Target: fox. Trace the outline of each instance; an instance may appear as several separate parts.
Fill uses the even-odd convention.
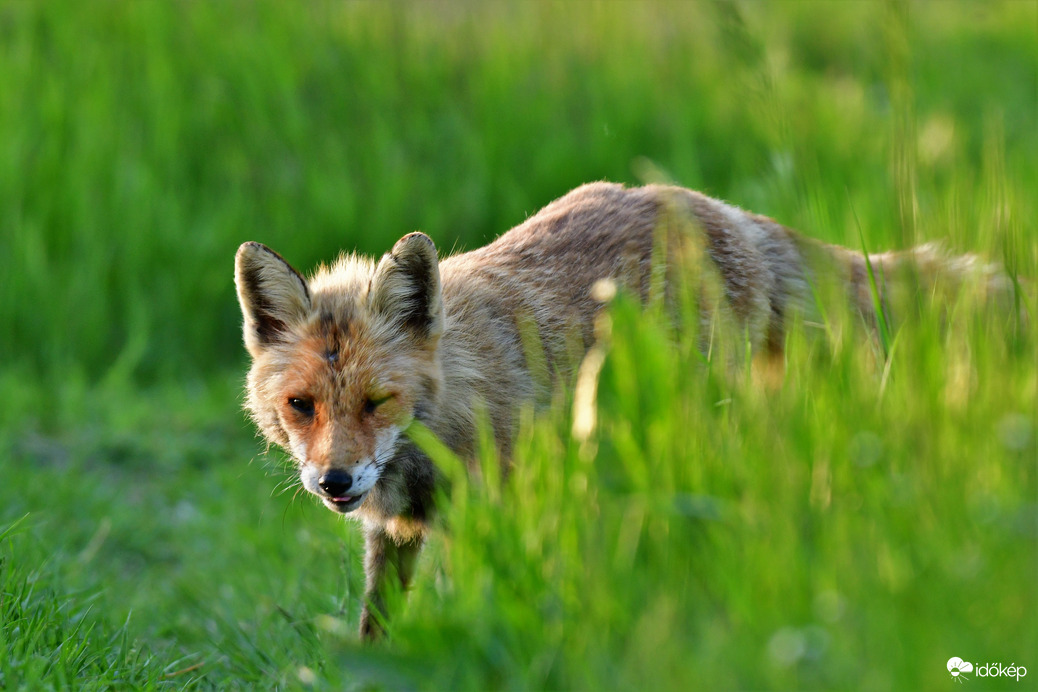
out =
[[[478,424],[488,421],[501,459],[507,464],[521,408],[545,396],[545,386],[528,356],[523,330],[537,334],[552,378],[565,378],[573,369],[572,349],[585,353],[594,343],[594,323],[604,304],[592,290],[600,280],[612,280],[646,298],[651,290],[658,228],[679,217],[697,229],[708,262],[720,281],[724,310],[740,327],[754,352],[780,354],[792,315],[812,303],[812,285],[821,271],[832,276],[867,322],[879,319],[874,272],[887,276],[909,264],[924,276],[967,273],[979,267],[975,257],[947,258],[932,244],[900,252],[866,254],[808,238],[772,220],[686,188],[669,185],[624,186],[600,181],[574,189],[484,247],[440,259],[432,238],[418,231],[404,236],[378,260],[346,253],[306,278],[275,251],[257,242],[242,243],[235,257],[235,285],[243,317],[243,340],[252,362],[246,379],[245,408],[268,443],[280,446],[295,460],[301,485],[331,511],[361,520],[365,539],[365,591],[359,627],[362,640],[376,640],[385,635],[387,587],[407,589],[421,548],[431,530],[442,473],[405,433],[412,420],[423,424],[460,458],[471,460],[476,453]]]

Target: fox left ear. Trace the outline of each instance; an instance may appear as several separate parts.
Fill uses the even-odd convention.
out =
[[[249,352],[256,358],[270,344],[283,340],[290,327],[304,320],[311,303],[309,291],[303,277],[277,253],[260,243],[248,242],[240,246],[235,259],[235,282],[244,321],[244,341]]]
[[[372,310],[388,318],[422,339],[431,340],[437,339],[442,333],[444,320],[437,252],[433,240],[423,233],[416,232],[405,236],[396,243],[391,251],[382,257],[375,270],[369,290],[369,304]]]

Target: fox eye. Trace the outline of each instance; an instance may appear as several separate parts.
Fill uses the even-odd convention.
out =
[[[312,417],[315,411],[313,399],[305,398],[290,397],[288,400],[288,404],[296,411],[306,417]]]
[[[380,406],[394,397],[391,393],[380,397],[368,397],[365,402],[364,407],[364,414],[372,414]]]

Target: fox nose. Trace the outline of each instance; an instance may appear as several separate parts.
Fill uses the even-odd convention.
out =
[[[344,471],[338,470],[333,470],[326,473],[319,478],[318,483],[319,487],[333,498],[346,496],[353,485],[353,480],[350,474]]]

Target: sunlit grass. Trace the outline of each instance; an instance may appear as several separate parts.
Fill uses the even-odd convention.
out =
[[[1013,318],[962,309],[947,323],[930,310],[914,325],[902,325],[886,372],[877,345],[860,329],[838,344],[819,334],[789,339],[786,384],[780,389],[763,388],[751,372],[704,359],[660,322],[624,300],[612,314],[610,347],[599,385],[596,432],[587,440],[573,439],[568,407],[529,427],[518,447],[516,469],[502,492],[456,483],[445,521],[448,531],[432,544],[383,666],[360,665],[367,652],[350,647],[331,659],[387,685],[441,688],[836,688],[848,685],[918,688],[944,684],[944,663],[956,650],[1023,661],[1036,643],[1034,624],[1013,615],[1036,605],[1028,575],[1034,564],[1035,335],[1032,327],[1014,331]],[[855,319],[835,306],[831,319]],[[338,666],[331,668],[329,680],[341,680]],[[990,590],[991,582],[1016,585]]]

